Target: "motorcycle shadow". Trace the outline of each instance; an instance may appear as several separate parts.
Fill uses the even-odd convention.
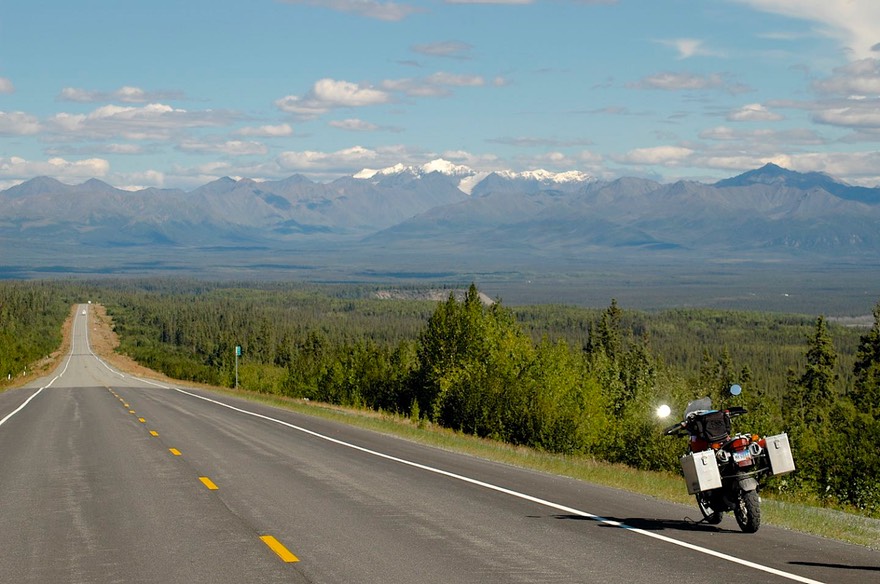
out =
[[[634,528],[649,531],[662,531],[667,530],[716,533],[740,533],[739,529],[727,529],[718,525],[712,525],[699,521],[692,520],[688,518],[681,520],[645,518],[632,517],[623,519],[612,517],[594,518],[575,515],[555,515],[555,519],[590,521],[596,522],[602,527]]]

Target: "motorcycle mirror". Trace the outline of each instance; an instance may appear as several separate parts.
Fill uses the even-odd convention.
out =
[[[668,405],[664,404],[658,407],[656,411],[656,415],[660,418],[664,418],[668,417],[671,413],[671,409]]]
[[[730,390],[730,394],[734,396],[738,396],[742,393],[742,389],[740,385],[736,384],[735,384],[731,386]]]

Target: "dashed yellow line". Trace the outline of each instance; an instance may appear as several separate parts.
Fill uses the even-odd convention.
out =
[[[151,430],[150,429],[150,434],[155,437],[158,437],[159,435],[157,431]]]
[[[147,423],[146,422],[145,418],[141,417],[137,419],[139,420],[139,422],[143,423]]]
[[[169,448],[169,450],[173,455],[177,456],[181,456],[181,452],[178,450],[174,448]]]
[[[264,535],[259,538],[280,557],[283,562],[290,563],[298,562],[300,560],[276,539],[270,535]]]
[[[130,415],[131,414],[135,414],[136,413],[135,410],[129,410]]]
[[[210,490],[218,490],[219,488],[209,477],[201,476],[203,477],[199,477],[200,481]]]

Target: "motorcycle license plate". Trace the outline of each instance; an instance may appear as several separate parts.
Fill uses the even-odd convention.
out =
[[[733,454],[733,461],[742,466],[742,465],[746,465],[751,463],[752,459],[751,454],[749,450],[742,450],[740,451],[735,451]]]

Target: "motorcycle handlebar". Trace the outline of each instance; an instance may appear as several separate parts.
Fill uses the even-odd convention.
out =
[[[679,422],[665,429],[664,432],[665,435],[671,435],[680,431],[684,427],[684,422]]]

